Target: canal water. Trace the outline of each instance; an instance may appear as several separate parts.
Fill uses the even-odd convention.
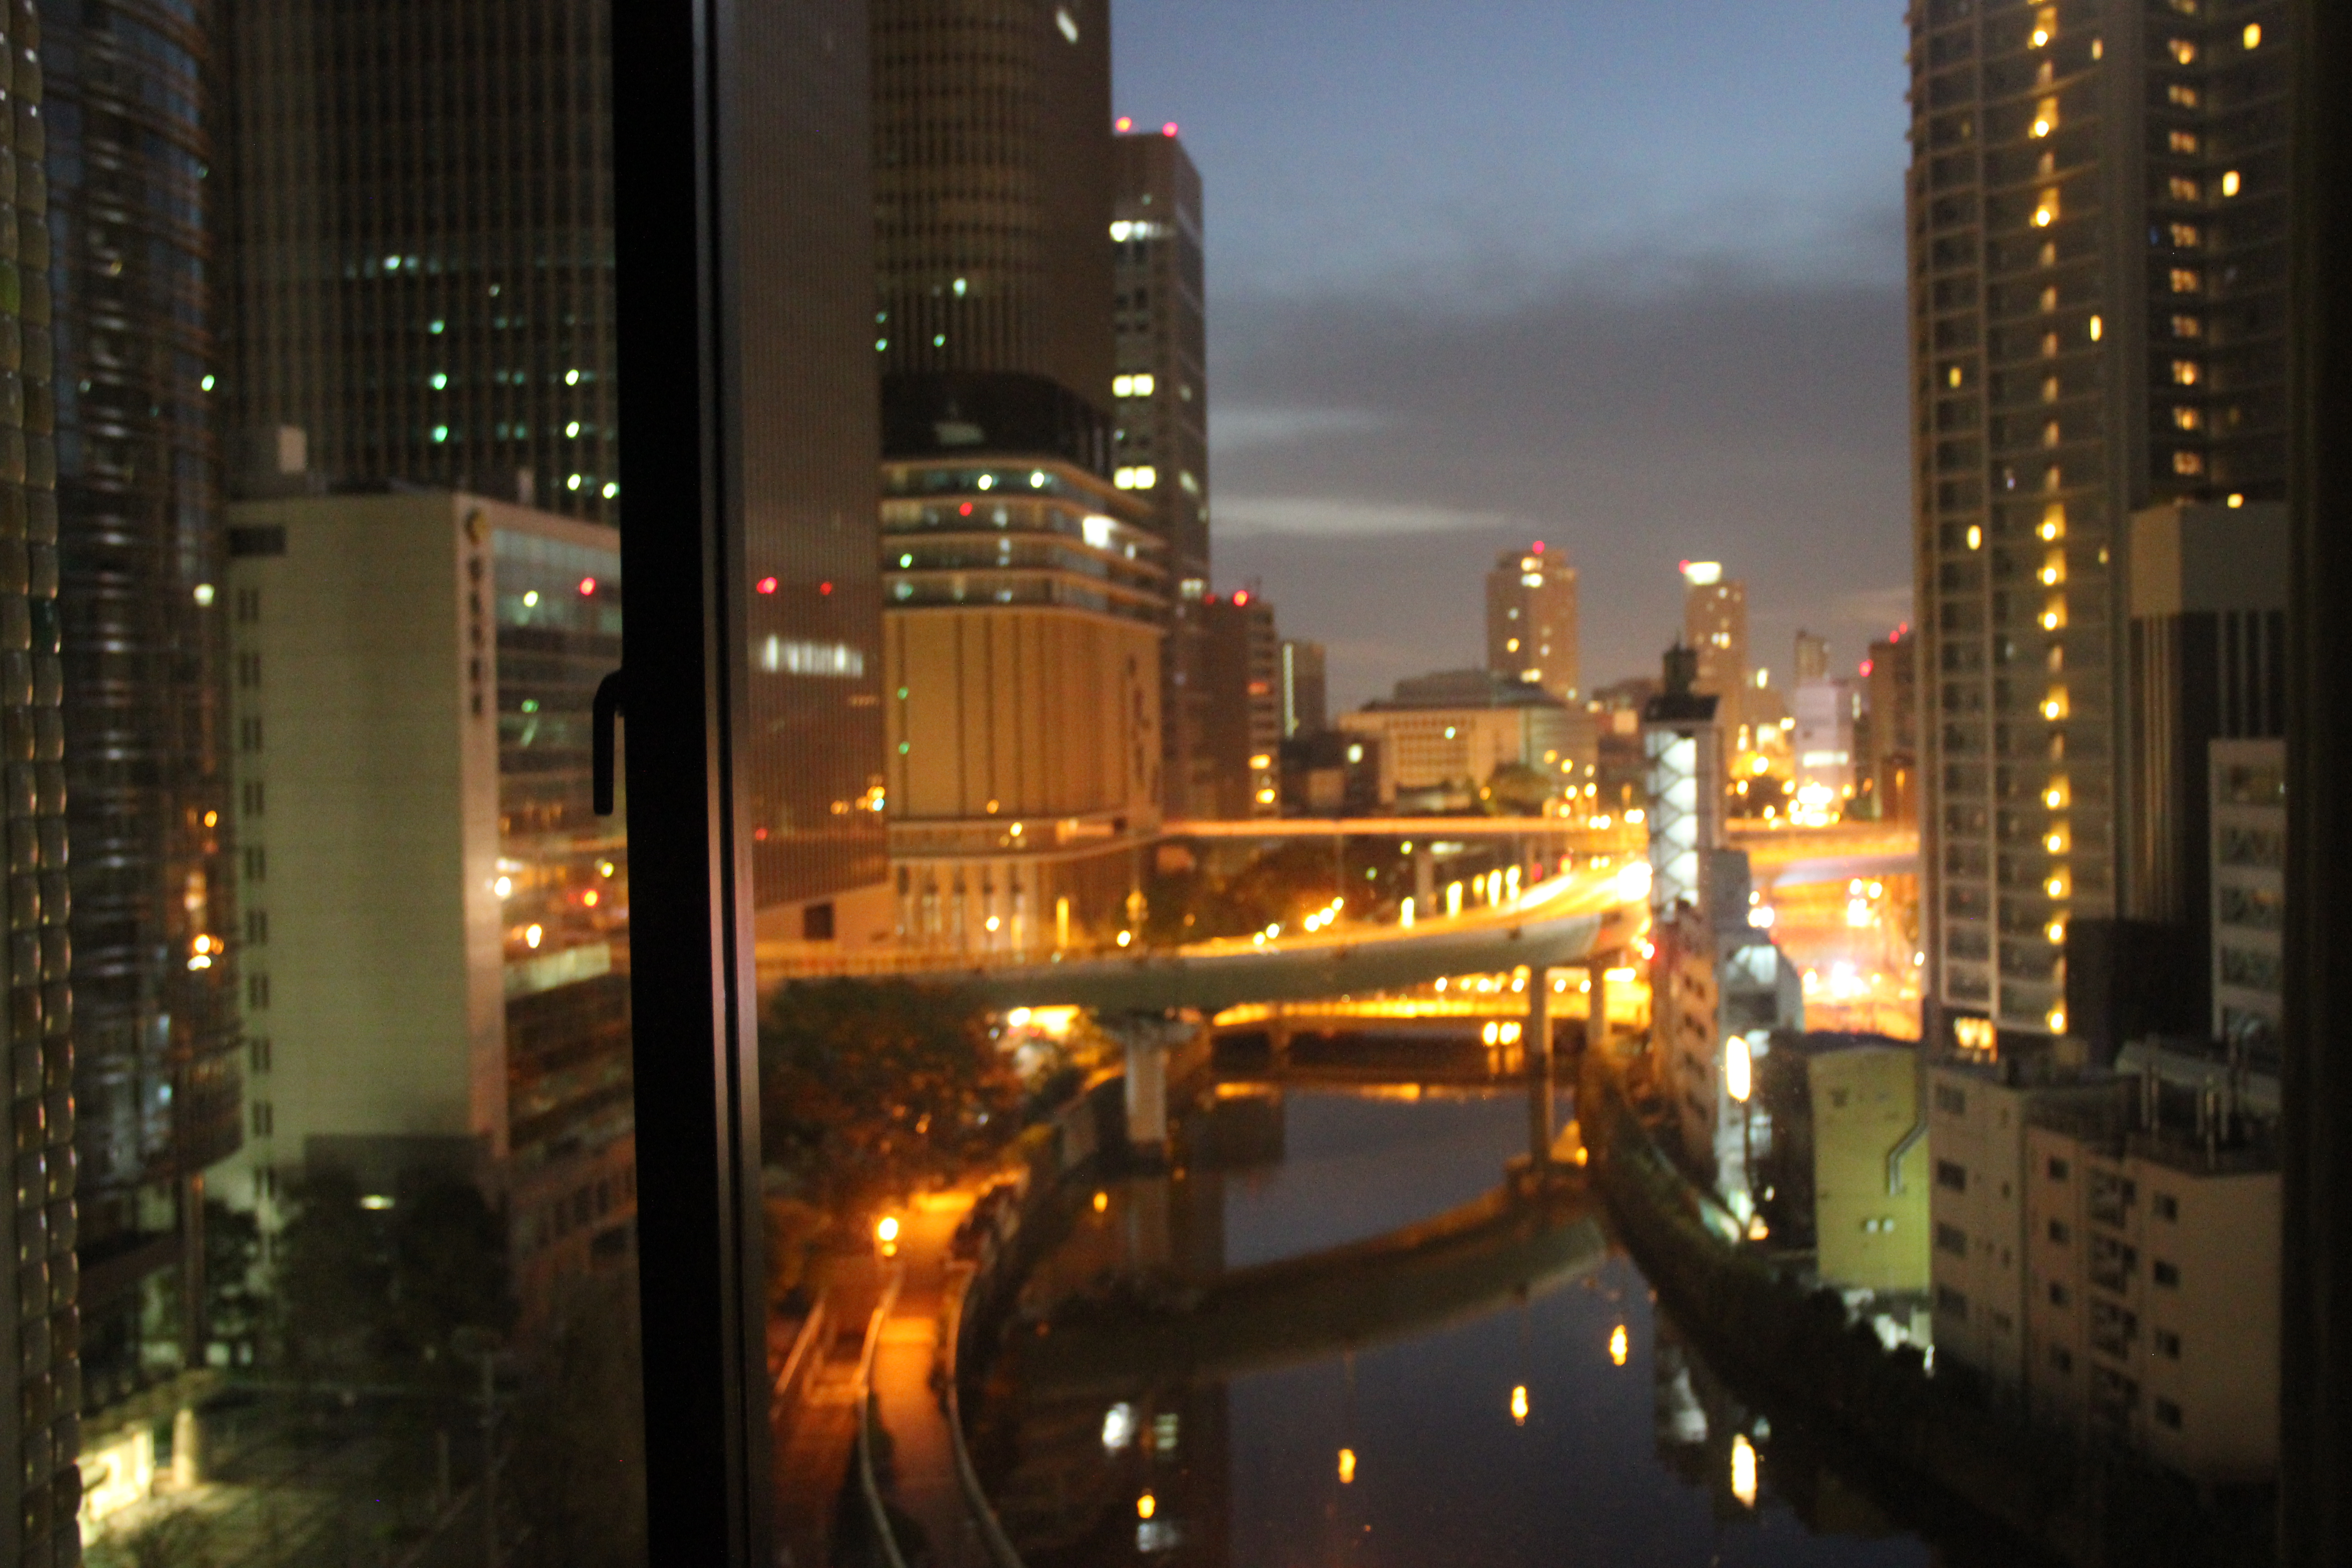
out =
[[[1130,1563],[1271,1568],[1314,1564],[1827,1565],[1853,1568],[2010,1562],[2006,1553],[1941,1545],[1888,1512],[1790,1422],[1742,1403],[1659,1311],[1638,1268],[1614,1244],[1601,1266],[1503,1298],[1443,1326],[1274,1368],[1187,1383],[1139,1368],[1123,1386],[1056,1393],[1054,1337],[1015,1326],[971,1421],[984,1481],[1029,1568]],[[1069,1232],[1029,1279],[1024,1307],[1032,1320],[1078,1298],[1108,1310],[1136,1294],[1182,1292],[1231,1269],[1297,1257],[1422,1221],[1491,1190],[1526,1134],[1526,1101],[1519,1095],[1234,1091],[1182,1128],[1176,1172],[1083,1195]]]

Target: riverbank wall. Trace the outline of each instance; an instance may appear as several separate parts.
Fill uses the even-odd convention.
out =
[[[1613,1068],[1589,1057],[1580,1080],[1579,1110],[1597,1183],[1624,1242],[1672,1314],[1718,1367],[1848,1438],[1856,1449],[2002,1527],[2054,1562],[2084,1568],[2263,1568],[2274,1561],[2273,1513],[2258,1500],[2201,1499],[2193,1484],[2122,1451],[2087,1449],[2070,1434],[2033,1426],[1992,1405],[1961,1375],[1932,1373],[1917,1349],[1887,1352],[1868,1324],[1851,1322],[1843,1300],[1828,1289],[1811,1292],[1761,1254],[1727,1238],[1709,1201],[1675,1165],[1631,1105]]]

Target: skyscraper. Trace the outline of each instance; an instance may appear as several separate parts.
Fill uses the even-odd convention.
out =
[[[1327,659],[1323,644],[1285,637],[1280,644],[1281,734],[1284,740],[1321,732],[1328,727]]]
[[[26,285],[0,297],[0,555],[12,568],[0,582],[0,740],[6,751],[10,940],[5,963],[15,1177],[0,1199],[0,1343],[11,1348],[0,1401],[0,1461],[6,1507],[0,1507],[0,1560],[44,1568],[78,1563],[79,1438],[75,1108],[68,958],[66,796],[58,605],[59,521],[53,490],[57,463],[47,390],[54,370],[47,289]],[[42,18],[30,0],[17,0],[7,14],[0,87],[15,96],[14,113],[0,117],[0,158],[16,208],[5,276],[37,280],[50,258],[43,145]]]
[[[1117,184],[1111,127],[1108,0],[1017,0],[992,6],[947,6],[927,0],[873,0],[871,15],[875,202],[877,219],[877,344],[886,382],[971,373],[1045,377],[1099,413],[1113,391],[1113,250],[1108,230]],[[1097,464],[1108,456],[1107,446],[1087,455]]]
[[[1108,8],[1103,0],[961,8],[913,0],[877,0],[872,15],[877,352],[882,368],[885,718],[893,872],[901,934],[923,945],[1019,952],[1105,938],[1134,919],[1143,847],[1156,833],[1164,801],[1160,648],[1168,618],[1169,572],[1156,466],[1114,461],[1114,209],[1117,165],[1109,120]],[[1176,397],[1188,371],[1179,365],[1140,396],[1129,369],[1121,407]]]
[[[1175,816],[1211,810],[1203,737],[1207,699],[1202,689],[1201,605],[1210,575],[1210,525],[1202,179],[1171,125],[1157,132],[1119,135],[1116,140],[1117,189],[1109,234],[1115,253],[1115,477],[1150,507],[1151,525],[1166,542],[1170,586],[1162,688],[1163,778],[1167,810]]]
[[[310,0],[250,0],[225,10],[224,278],[229,336],[223,407],[240,448],[281,426],[306,432],[310,468],[335,479],[426,481],[531,500],[564,514],[609,521],[616,517],[608,9],[600,0],[423,0],[394,10]]]
[[[1747,721],[1743,704],[1749,678],[1748,616],[1744,583],[1725,578],[1719,562],[1685,562],[1681,567],[1685,584],[1684,642],[1696,658],[1692,691],[1717,698],[1716,716],[1725,745],[1733,748],[1742,743],[1738,732]]]
[[[204,1171],[236,1147],[239,1123],[234,967],[220,949],[236,924],[222,813],[227,807],[216,591],[221,565],[211,411],[215,367],[205,234],[209,142],[204,121],[208,37],[194,19],[105,1],[54,10],[44,39],[58,451],[59,571],[68,827],[77,853],[71,868],[84,1406],[92,1412],[200,1359]]]
[[[1922,723],[1927,985],[1932,1008],[2033,1035],[2064,1028],[2064,935],[2071,920],[2111,916],[2126,905],[2132,795],[2122,760],[2128,514],[2164,500],[2276,500],[2284,491],[2286,7],[2276,0],[2223,5],[2191,0],[2092,16],[2050,5],[1989,8],[1939,0],[1913,9],[1913,157],[1908,184],[1918,600],[1930,710]]]
[[[1208,713],[1204,737],[1210,775],[1214,784],[1212,816],[1228,820],[1279,816],[1279,752],[1283,737],[1282,644],[1276,631],[1274,607],[1261,595],[1244,588],[1227,595],[1207,597],[1202,604],[1203,652],[1202,666]]]
[[[1547,555],[1544,542],[1537,540],[1526,551],[1504,551],[1486,578],[1486,667],[1492,673],[1538,685],[1566,703],[1582,700],[1578,638],[1577,571],[1555,552]]]
[[[399,7],[356,8],[330,0],[257,0],[230,8],[226,30],[225,265],[228,346],[224,403],[236,456],[231,476],[250,494],[303,484],[255,459],[306,445],[310,483],[394,480],[469,489],[588,521],[617,521],[609,10],[604,0],[427,0]],[[796,8],[736,39],[765,96],[742,130],[747,300],[740,368],[741,459],[754,585],[746,780],[761,928],[796,937],[836,929],[835,900],[866,889],[885,906],[880,791],[879,591],[874,549],[873,204],[863,7]],[[757,276],[760,268],[790,268],[790,284]]]

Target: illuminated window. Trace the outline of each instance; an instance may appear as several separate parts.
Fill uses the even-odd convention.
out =
[[[2203,427],[2202,411],[2193,406],[2179,405],[2172,408],[2171,414],[2175,428],[2184,431],[2197,431]]]
[[[2048,552],[2039,575],[2041,582],[2045,585],[2054,586],[2064,582],[2066,575],[2066,562],[2063,549]]]
[[[2058,102],[2054,97],[2042,99],[2037,106],[2035,118],[2031,128],[2031,134],[2037,138],[2046,137],[2055,130],[2058,122]]]
[[[2171,243],[2176,248],[2194,248],[2201,243],[2201,232],[2197,225],[2176,222],[2169,225],[2168,232]]]
[[[2200,378],[2200,368],[2199,363],[2193,360],[2179,359],[2171,362],[2170,372],[2173,382],[2180,385],[2195,385]]]
[[[2177,174],[2169,177],[2168,184],[2168,192],[2173,202],[2194,203],[2201,198],[2201,188],[2196,180]]]
[[[2045,5],[2038,8],[2035,16],[2035,26],[2031,37],[2032,47],[2037,48],[2045,47],[2054,37],[2057,27],[2057,7]]]
[[[2041,194],[2032,219],[2034,226],[2046,227],[2057,220],[2060,208],[2060,193],[2055,187],[2044,189]]]
[[[1947,371],[1947,384],[1953,388],[1959,388],[1963,383],[1963,372],[1959,365],[1952,365]]]
[[[2168,270],[2168,280],[2170,290],[2177,294],[2195,293],[2201,290],[2201,272],[2193,268],[2174,268]]]
[[[2205,464],[2202,454],[2186,449],[2173,453],[2172,468],[2176,475],[2186,477],[2200,476],[2204,471]]]
[[[2091,341],[2097,342],[2103,338],[2103,317],[2095,314],[2089,318],[2087,324],[2087,332]]]
[[[2065,512],[2063,504],[2053,504],[2046,508],[2039,531],[2042,538],[2046,541],[2053,541],[2063,537],[2065,532]]]
[[[2242,178],[2238,171],[2232,170],[2224,173],[2221,180],[2221,193],[2225,197],[2234,197],[2239,195],[2242,188]]]
[[[2175,314],[2170,318],[2169,327],[2173,337],[2184,339],[2197,339],[2201,337],[2201,321],[2193,315]]]
[[[2242,42],[2243,48],[2250,51],[2259,47],[2263,37],[2263,29],[2259,24],[2248,24],[2243,29],[2242,35]]]
[[[2195,132],[2176,128],[2168,133],[2168,146],[2171,153],[2183,155],[2194,155],[2199,152],[2200,141]]]
[[[2176,106],[2193,109],[2198,106],[2200,100],[2199,89],[2191,85],[2176,83],[2168,88],[2168,101]]]
[[[2053,631],[2063,628],[2067,623],[2066,601],[2063,595],[2053,595],[2047,601],[2041,621],[2043,629]]]
[[[2060,423],[2054,419],[2045,424],[2042,434],[2042,445],[2046,447],[2053,447],[2060,444],[2062,437]]]
[[[2046,403],[2055,402],[2060,395],[2061,386],[2058,377],[2053,375],[2045,378],[2042,384],[2042,399]]]
[[[2055,332],[2045,333],[2042,341],[2042,355],[2046,358],[2054,357],[2059,353],[2059,338]]]
[[[2044,288],[2040,294],[2040,308],[2043,313],[2054,312],[2059,307],[2059,290],[2053,285]]]
[[[2193,64],[2197,58],[2197,46],[2191,40],[2175,38],[2168,43],[2168,52],[2176,63],[2184,66]]]

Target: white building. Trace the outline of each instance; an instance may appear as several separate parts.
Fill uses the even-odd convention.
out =
[[[1469,804],[1500,766],[1528,765],[1553,780],[1561,794],[1591,779],[1597,757],[1598,721],[1580,709],[1571,709],[1540,688],[1483,670],[1464,670],[1399,681],[1392,696],[1339,718],[1340,730],[1377,740],[1381,801],[1391,805],[1402,795],[1444,793],[1458,806]]]
[[[1854,795],[1853,745],[1859,694],[1850,682],[1823,679],[1798,685],[1794,693],[1794,727],[1791,738],[1795,809],[1801,821],[1826,821],[1839,815]]]
[[[372,1201],[396,1202],[401,1184],[425,1170],[496,1182],[509,1197],[525,1304],[540,1275],[627,1255],[634,1184],[625,940],[628,876],[619,822],[589,812],[588,716],[596,679],[618,665],[621,599],[615,531],[463,494],[436,491],[305,498],[242,504],[230,510],[228,596],[245,1033],[248,1039],[246,1144],[216,1178],[215,1191],[275,1226],[293,1182],[327,1163],[351,1172]]]

